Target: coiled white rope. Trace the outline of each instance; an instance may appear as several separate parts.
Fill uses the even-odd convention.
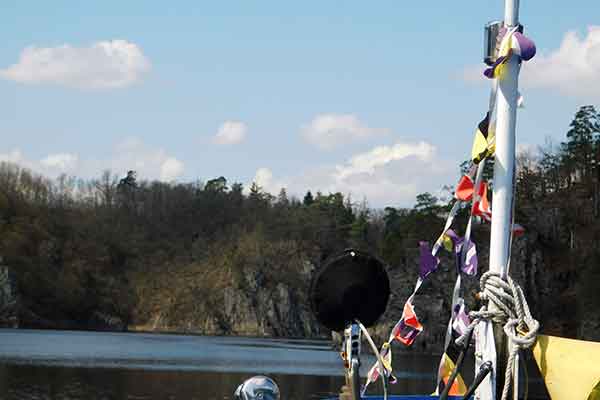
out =
[[[521,287],[508,276],[506,281],[502,279],[499,273],[488,271],[481,276],[480,283],[480,297],[484,304],[479,311],[473,311],[468,314],[472,321],[466,330],[455,342],[459,345],[464,345],[471,332],[481,320],[490,320],[504,325],[503,330],[509,341],[509,351],[505,376],[505,380],[501,400],[508,400],[513,379],[515,359],[519,351],[530,347],[534,345],[539,327],[539,322],[533,318]],[[495,310],[491,311],[487,308],[490,302],[495,305]]]

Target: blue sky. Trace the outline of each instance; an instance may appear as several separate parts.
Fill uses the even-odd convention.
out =
[[[365,197],[372,206],[411,206],[416,193],[434,191],[457,180],[458,165],[470,152],[474,128],[486,111],[490,83],[475,78],[481,70],[482,28],[485,22],[503,16],[503,1],[423,2],[303,2],[155,2],[105,0],[101,2],[1,2],[0,11],[5,18],[0,28],[3,45],[0,51],[0,159],[14,161],[51,176],[61,173],[96,178],[106,167],[121,175],[129,168],[136,168],[142,178],[182,181],[204,180],[223,175],[231,181],[247,183],[257,180],[268,190],[276,193],[282,185],[295,195],[311,190],[350,192],[357,201]],[[520,17],[538,48],[538,56],[523,70],[521,86],[526,105],[518,116],[518,143],[532,146],[543,143],[546,136],[561,141],[571,118],[580,104],[597,104],[600,97],[600,29],[587,30],[600,22],[600,5],[597,1],[549,2],[523,0]]]

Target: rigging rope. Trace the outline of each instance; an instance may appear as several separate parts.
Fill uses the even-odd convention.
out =
[[[376,357],[380,374],[382,377],[382,381],[384,392],[384,400],[388,400],[388,380],[386,364],[376,346],[367,329],[360,321],[356,320],[356,322],[361,330],[365,336],[373,352]],[[391,351],[391,349],[388,350]]]
[[[509,351],[505,376],[505,380],[501,400],[508,400],[513,379],[515,360],[518,353],[521,349],[529,348],[534,345],[539,327],[539,322],[533,318],[521,287],[508,276],[504,281],[499,273],[488,271],[481,276],[480,283],[480,298],[485,303],[479,311],[473,311],[469,313],[472,321],[466,330],[455,342],[459,345],[464,345],[470,334],[478,323],[483,320],[490,320],[497,323],[503,324],[503,330],[509,341]],[[497,308],[493,311],[488,309],[489,301]]]

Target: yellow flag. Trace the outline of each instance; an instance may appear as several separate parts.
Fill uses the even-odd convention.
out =
[[[476,131],[472,149],[472,160],[476,165],[485,158],[493,154],[495,150],[495,137],[493,129],[490,129],[490,113],[488,112],[483,120],[479,123]]]
[[[600,343],[562,338],[553,336],[539,335],[533,353],[552,400],[569,400],[580,399],[597,400],[598,396],[600,376]]]

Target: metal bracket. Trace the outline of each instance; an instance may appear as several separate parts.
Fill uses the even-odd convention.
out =
[[[347,358],[346,380],[351,389],[352,399],[355,400],[360,400],[360,377],[359,373],[360,365],[361,337],[361,330],[357,323],[352,323],[344,330],[344,351]]]
[[[484,53],[483,62],[489,66],[493,65],[497,58],[499,50],[501,38],[499,35],[501,30],[504,26],[504,21],[491,21],[486,24],[484,28]],[[516,31],[523,33],[524,27],[520,24]]]

